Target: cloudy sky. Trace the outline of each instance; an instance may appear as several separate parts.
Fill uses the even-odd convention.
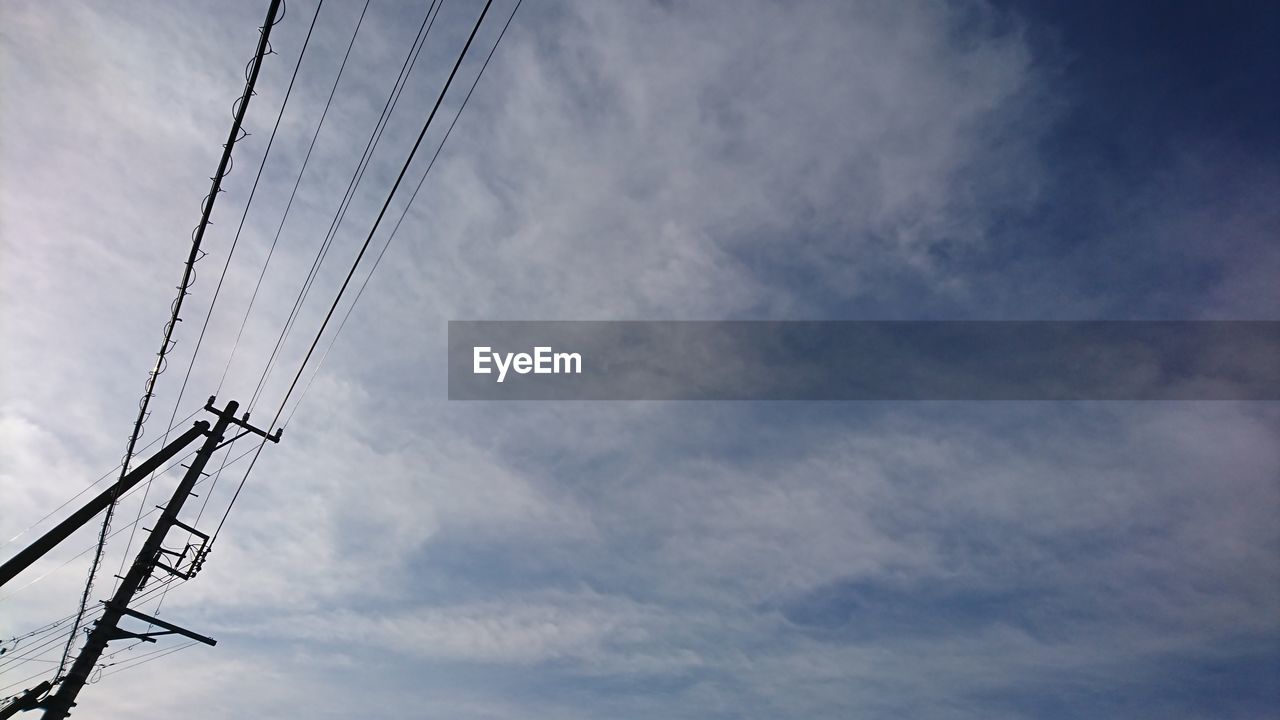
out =
[[[74,717],[821,718],[1267,718],[1280,716],[1280,408],[1269,402],[1051,403],[471,403],[446,401],[446,322],[451,319],[1280,319],[1280,50],[1280,13],[1263,3],[1176,3],[1160,11],[1112,2],[616,2],[528,0],[521,7],[415,200],[407,200],[514,4],[496,0],[372,247],[388,250],[287,426],[283,443],[265,449],[199,577],[164,594],[161,616],[220,640],[129,667],[182,640],[135,648],[118,641],[100,682],[85,689]],[[0,11],[0,543],[110,471],[122,454],[267,2],[17,3]],[[424,18],[429,3],[371,0],[321,129],[316,128],[364,3],[328,0],[320,12],[198,355],[192,354],[316,6],[293,0],[273,39],[205,248],[143,443],[199,408],[210,394],[249,403]],[[366,235],[482,5],[474,0],[445,0],[253,415],[270,419]],[[90,525],[0,592],[0,640],[23,635],[75,612],[98,528]],[[171,492],[172,474],[121,502],[93,599],[107,597],[122,559],[138,549],[127,526]],[[37,645],[28,637],[0,657],[2,697],[53,673],[61,643],[13,663]],[[211,531],[243,475],[244,459],[202,488],[183,518]],[[6,559],[50,521],[0,548]]]

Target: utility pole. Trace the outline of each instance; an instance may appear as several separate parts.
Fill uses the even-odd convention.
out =
[[[248,424],[248,412],[241,418],[235,418],[239,403],[231,401],[221,410],[214,409],[212,396],[204,408],[216,416],[217,420],[195,457],[112,599],[105,603],[105,613],[94,625],[83,648],[55,692],[37,705],[44,707],[44,720],[61,720],[69,715],[77,696],[111,640],[130,638],[153,642],[156,635],[180,634],[213,646],[214,640],[130,609],[128,605],[157,567],[184,578],[191,576],[198,569],[206,550],[207,536],[178,520],[179,513],[214,452],[231,441],[224,441],[228,426],[235,425],[244,430],[236,438],[252,433],[274,442],[279,442],[280,432],[271,435]],[[191,558],[190,570],[184,573],[180,566],[190,547],[180,552],[165,549],[163,545],[167,534],[175,525],[202,538],[202,543]],[[127,615],[164,629],[156,632],[136,633],[121,629],[118,624]],[[169,554],[178,557],[170,565],[163,561]]]
[[[69,517],[47,532],[0,566],[0,587],[10,581],[98,514],[113,502],[160,468],[168,461],[209,430],[209,422],[199,420],[194,426],[123,476],[119,481],[89,501]]]
[[[83,614],[101,556],[111,512],[121,494],[157,469],[161,463],[206,432],[206,439],[112,599],[104,603],[105,609],[66,676],[30,688],[0,710],[0,720],[22,711],[43,708],[45,717],[59,720],[68,716],[75,700],[111,639],[133,638],[152,643],[156,635],[179,634],[213,645],[213,640],[131,609],[127,606],[157,568],[187,580],[199,570],[208,551],[209,537],[176,519],[213,453],[227,443],[222,440],[230,424],[245,430],[241,435],[254,433],[276,443],[280,438],[279,430],[273,436],[248,424],[248,413],[237,420],[238,403],[230,401],[222,411],[214,410],[212,396],[205,408],[219,418],[211,431],[207,422],[202,422],[132,472],[127,472],[160,373],[190,287],[194,279],[194,264],[204,255],[201,246],[223,180],[230,169],[234,146],[245,134],[243,123],[265,55],[271,53],[269,39],[283,0],[270,0],[254,58],[246,71],[244,91],[233,107],[234,119],[208,194],[202,204],[201,220],[194,233],[191,247],[154,368],[150,374],[130,439],[122,473],[117,483],[0,567],[0,586],[12,579],[97,514],[106,509],[108,515],[80,605],[77,625]],[[201,539],[199,548],[188,542],[181,553],[163,548],[167,534],[175,525]],[[137,633],[121,629],[118,624],[126,614],[163,630]],[[50,696],[40,699],[52,687],[58,688]]]

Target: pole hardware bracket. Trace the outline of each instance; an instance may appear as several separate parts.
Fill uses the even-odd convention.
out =
[[[184,580],[190,580],[199,570],[209,542],[209,536],[193,527],[175,519],[172,525],[187,531],[201,540],[198,545],[188,542],[181,551],[170,550],[161,547],[154,565]],[[172,565],[160,561],[163,556],[173,556]],[[181,569],[184,561],[188,558],[190,552],[190,560],[185,569]]]
[[[163,630],[140,633],[135,633],[117,628],[112,629],[109,639],[135,638],[148,642],[155,642],[154,637],[163,635],[176,634],[213,646],[217,644],[216,640],[126,607],[120,607],[108,601],[103,603],[108,607],[118,609],[122,614],[131,616]]]
[[[226,415],[226,410],[219,410],[213,406],[217,396],[210,396],[204,409],[220,418],[226,417],[228,422],[244,429],[242,433],[218,445],[215,450],[250,433],[258,435],[271,442],[278,443],[282,436],[283,428],[279,428],[272,434],[249,424],[249,413],[245,412],[241,418],[237,418],[232,415]]]

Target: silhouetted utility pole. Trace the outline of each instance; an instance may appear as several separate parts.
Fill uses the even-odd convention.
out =
[[[103,491],[71,515],[0,566],[0,587],[8,582],[101,512],[111,503],[158,470],[168,461],[209,430],[209,422],[199,421],[194,426],[123,476],[115,484]]]
[[[5,720],[20,712],[38,709],[40,697],[52,687],[52,682],[47,680],[13,699],[9,704],[0,709],[0,720]]]
[[[271,435],[248,424],[248,413],[237,420],[238,403],[232,400],[220,411],[213,407],[214,398],[210,398],[205,408],[216,416],[217,420],[186,472],[112,599],[105,603],[105,612],[92,629],[85,644],[68,672],[51,695],[38,704],[45,709],[44,720],[61,720],[69,715],[79,694],[110,640],[130,638],[153,642],[156,635],[179,634],[213,646],[214,640],[131,609],[127,606],[157,568],[187,579],[199,568],[207,549],[208,536],[178,520],[179,513],[214,452],[230,442],[223,439],[228,427],[234,424],[244,430],[237,438],[251,432],[278,443],[280,432]],[[201,539],[199,547],[188,546],[180,552],[163,548],[166,535],[175,525]],[[126,615],[163,629],[159,631],[138,633],[120,629],[119,624]],[[188,553],[192,552],[187,570],[182,569]]]

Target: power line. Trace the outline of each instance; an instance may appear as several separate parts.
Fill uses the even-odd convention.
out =
[[[4,548],[47,520],[64,508],[105,480],[113,475],[122,466],[118,464],[98,478],[87,485],[81,490],[6,541],[0,543],[0,548]],[[166,431],[166,435],[179,425],[184,424],[198,413],[201,409],[197,409],[183,419],[171,424],[170,428]],[[162,440],[158,437],[137,451],[139,453],[143,452]]]
[[[360,30],[370,2],[366,0],[358,21],[341,63],[320,118],[311,140],[280,222],[255,285],[221,377],[214,395],[220,393],[236,353],[250,314],[253,308],[268,266],[273,256],[299,187],[313,151],[318,137],[327,117],[335,93],[344,72],[352,48]]]
[[[443,3],[432,0],[395,80],[346,189],[319,249],[274,346],[249,402],[249,409],[254,408],[268,377],[278,358],[278,354],[292,329],[336,236],[339,227],[346,214],[386,127],[430,34]]]
[[[322,323],[282,401],[270,425],[274,427],[323,334],[351,280],[366,252],[389,206],[405,176],[468,51],[493,1],[487,0],[434,105],[403,165],[349,271]]]
[[[48,652],[57,649],[57,645],[61,643],[70,631],[62,626],[74,619],[75,614],[73,613],[61,622],[58,628],[43,634],[37,638],[33,638],[26,648],[21,653],[7,658],[0,664],[0,674],[7,673]]]
[[[68,630],[63,630],[50,637],[50,633],[45,633],[38,644],[26,650],[23,655],[5,659],[0,665],[0,675],[10,672],[30,662],[57,662],[43,660],[40,656],[54,649],[69,636],[74,638],[74,633]],[[186,583],[175,576],[169,576],[159,581],[154,587],[149,589],[139,597],[138,602],[143,603],[158,595],[168,591],[171,587],[175,587]],[[87,614],[88,619],[92,619],[104,612],[105,608],[101,606],[94,609]],[[59,621],[61,625],[75,617],[75,612]]]
[[[72,613],[45,627],[37,638],[30,641],[36,645],[24,650],[24,654],[10,658],[4,658],[0,663],[0,673],[12,671],[4,668],[16,667],[22,664],[25,660],[37,657],[47,651],[40,648],[50,648],[54,643],[61,642],[68,634],[69,630],[56,631],[58,627],[64,625],[76,616]],[[177,576],[168,576],[159,581],[157,585],[144,593],[140,597],[140,601],[148,600],[165,588],[180,580]],[[103,607],[98,607],[87,613],[90,619],[103,612]]]
[[[152,578],[157,568],[167,570],[170,574],[188,578],[200,568],[205,550],[204,543],[196,549],[186,572],[167,566],[160,557],[166,554],[176,555],[178,566],[192,548],[186,548],[180,553],[166,551],[164,544],[171,528],[184,526],[178,518],[197,481],[205,475],[204,470],[214,453],[224,446],[230,427],[265,435],[264,431],[235,416],[240,406],[233,399],[220,410],[207,406],[217,419],[211,428],[205,423],[201,423],[184,435],[184,441],[194,433],[206,434],[200,450],[190,463],[138,554],[138,559],[129,569],[113,596],[104,603],[105,611],[88,635],[83,647],[58,686],[43,703],[46,719],[57,720],[67,717],[110,642],[121,637],[120,623],[129,615],[163,627],[168,632],[177,633],[214,646],[215,640],[141,614],[129,608],[137,599],[137,594]],[[271,13],[278,7],[278,0],[272,0]]]
[[[313,149],[315,145],[342,76],[348,59],[361,27],[368,4],[367,0],[355,28],[327,100],[319,122],[314,133],[309,147],[299,172],[292,191],[266,259],[261,270],[248,306],[245,311],[241,324],[218,386],[219,393],[228,373],[239,343],[263,280],[269,263],[281,234],[294,198],[299,187]],[[226,466],[226,456],[224,455],[223,462],[213,476],[213,483],[204,498],[197,515],[197,523],[202,516]],[[256,390],[254,395],[251,399],[248,407],[251,411],[257,396]],[[431,17],[431,7],[428,11],[423,23],[427,24],[427,18]],[[236,441],[233,440],[230,447],[234,447]],[[419,37],[423,31],[420,25],[419,32]],[[432,7],[434,7],[437,0],[433,0]],[[352,189],[349,184],[348,193]],[[403,66],[400,74],[404,73]],[[368,152],[368,144],[365,151]],[[272,355],[274,357],[275,349]]]
[[[443,101],[451,87],[457,73],[464,60],[492,4],[492,0],[487,0],[398,175],[282,400],[271,423],[274,425],[279,420],[371,243],[373,236],[375,235]],[[347,309],[318,364],[321,366],[358,302],[374,273],[403,222],[412,204],[424,184],[427,177],[512,21],[522,0],[517,0],[509,18],[506,21],[408,201],[374,261],[373,266],[365,276],[350,306]],[[349,192],[339,207],[339,210],[328,236],[322,246],[321,254],[313,266],[318,273],[318,266],[331,244],[337,229],[345,215],[350,199],[354,196],[354,188],[357,187],[371,159],[372,148],[376,148],[390,114],[388,107],[393,111],[404,86],[397,78],[397,87],[393,88],[393,95],[389,98],[389,106],[384,106],[384,116],[379,120],[379,125],[376,125],[374,135],[371,137],[371,144],[366,146],[367,151],[360,164],[357,166],[357,173],[349,187]],[[145,422],[146,416],[146,403],[150,400],[151,390],[154,388],[155,377],[163,371],[164,352],[170,347],[170,339],[174,323],[178,319],[180,304],[194,277],[194,262],[204,256],[201,250],[199,257],[196,257],[198,247],[193,249],[192,260],[189,260],[187,273],[184,273],[183,285],[179,287],[180,293],[178,299],[175,302],[171,322],[166,326],[165,342],[162,346],[155,370],[148,383],[148,394],[140,405],[139,419],[130,443],[129,454],[122,464],[126,470],[138,436],[140,436],[140,423]],[[196,642],[187,643],[173,648],[160,649],[116,662],[97,664],[96,669],[99,678],[147,663],[151,661],[190,647]],[[252,452],[254,456],[209,544],[212,545],[223,525],[231,508],[235,503],[245,482],[251,472],[263,445],[260,444],[236,457],[235,461],[226,462],[234,446],[234,440],[223,457],[223,468],[231,465]],[[42,637],[47,637],[49,634],[56,634],[54,642],[58,641],[63,633],[58,633],[57,628],[65,624],[68,618],[75,617],[75,623],[69,632],[71,638],[68,644],[69,649],[85,613],[84,601],[82,598],[80,610],[76,615],[70,616],[45,627],[44,629],[28,633],[27,638],[38,634]],[[139,602],[152,598],[159,592],[160,602],[163,602],[164,595],[177,578],[171,575],[148,590],[144,597],[140,597]],[[215,176],[215,189],[206,201],[205,214],[202,224],[197,230],[201,237],[208,214],[218,191],[218,183],[226,174],[225,163],[220,163],[218,174]],[[256,78],[262,55],[262,47],[268,45],[267,36],[271,27],[277,24],[270,21],[270,17],[267,24],[263,26],[259,53],[253,62],[252,76],[247,80],[251,83]],[[232,138],[226,147],[227,152],[224,154],[224,161],[230,154],[230,146],[236,141],[236,129],[243,117],[245,106],[247,106],[248,96],[252,93],[252,85],[250,84],[239,108],[237,109],[236,125],[233,125]],[[196,352],[197,354],[212,312],[212,302],[183,383],[183,392],[189,379]],[[95,559],[95,568],[100,558],[105,538],[123,531],[126,528],[120,528],[117,532],[108,534],[109,517],[101,532],[98,549],[99,555]],[[313,284],[315,273],[309,274],[298,301],[295,303],[295,309],[305,301],[306,296]],[[14,658],[15,661],[22,661],[19,664],[27,662],[54,662],[42,659],[37,656],[43,653],[30,653],[22,658]],[[406,59],[410,73],[419,53],[425,45],[425,35],[420,46],[415,50],[411,48],[412,60]],[[109,659],[128,652],[137,646],[138,642],[108,655],[104,659]],[[289,418],[295,413],[311,384],[310,380],[290,413]],[[293,325],[293,321],[297,314],[291,315],[290,321],[287,322],[280,341],[281,343]],[[7,689],[19,685],[46,673],[41,673],[0,689]],[[229,264],[229,255],[217,288],[220,289]],[[140,506],[138,518],[127,527],[135,527],[144,516]],[[64,651],[62,662],[60,661],[57,676],[61,675],[62,667],[65,664],[66,652]],[[331,102],[338,83],[336,79],[328,100]],[[299,173],[299,184],[306,166],[306,159]],[[324,114],[322,114],[320,125],[317,127],[316,136],[318,135],[324,121]],[[143,505],[150,486],[150,479],[144,491]],[[311,381],[314,381],[319,368],[312,374]],[[427,17],[432,18],[432,10],[429,8]],[[91,589],[87,586],[85,591],[86,598]],[[351,44],[353,45],[357,35],[353,34]],[[261,287],[262,275],[259,276],[258,286]],[[258,176],[261,177],[263,166],[260,166]],[[279,240],[280,230],[277,230],[276,240]],[[106,669],[118,666],[114,672]],[[277,116],[276,129],[281,121]],[[241,228],[243,228],[244,216],[241,217]],[[214,301],[217,299],[218,291],[215,290]],[[267,371],[270,371],[271,361],[268,362]],[[358,34],[360,26],[358,23],[355,31]],[[344,55],[343,68],[348,58]],[[255,178],[254,189],[256,190],[258,182]],[[316,140],[315,136],[312,138],[312,148]],[[352,49],[350,44],[347,50],[348,55]],[[325,114],[330,107],[326,102]],[[294,75],[296,77],[298,67],[295,66]],[[177,403],[172,416],[176,416]],[[315,14],[318,16],[320,8],[318,6]],[[404,75],[405,85],[409,76]],[[286,206],[285,217],[288,215],[288,206]],[[199,243],[199,236],[192,242]],[[364,19],[364,11],[361,13],[361,21]],[[312,19],[312,28],[314,28],[315,18]],[[272,140],[275,138],[275,130],[273,129]],[[432,7],[436,6],[436,0],[433,0]],[[293,86],[293,80],[290,81],[290,90]],[[284,224],[284,218],[281,221],[281,230]],[[298,185],[294,186],[294,193],[296,193]],[[293,195],[291,195],[289,203],[292,204]],[[236,236],[237,241],[240,234],[239,229]],[[255,287],[255,298],[259,287]],[[90,584],[92,583],[92,570],[90,575]],[[250,310],[253,303],[252,297],[250,301]],[[266,156],[264,154],[263,165],[265,165]],[[74,670],[73,675],[82,671]],[[368,0],[366,0],[365,10],[367,10]],[[250,194],[250,204],[254,193]],[[429,34],[430,24],[426,25]],[[245,214],[247,215],[248,205],[246,205]],[[263,267],[263,274],[265,274],[266,265]],[[228,366],[231,364],[231,358],[228,359]],[[223,379],[226,377],[226,370],[224,370]],[[268,144],[268,154],[270,149],[270,140]],[[272,251],[276,244],[273,240]],[[308,40],[312,32],[308,31]],[[310,157],[310,148],[306,157]],[[235,242],[232,245],[232,251],[234,251]],[[247,308],[245,322],[249,312]],[[244,324],[241,325],[241,332],[244,328]],[[402,66],[402,74],[406,71]],[[255,398],[259,390],[255,390]],[[342,70],[339,70],[339,80]],[[286,103],[289,95],[286,93]],[[83,659],[76,662],[83,663]],[[280,112],[283,114],[283,105]],[[271,255],[268,254],[268,263]],[[237,345],[240,337],[237,336]],[[235,351],[233,346],[232,357]],[[298,62],[301,63],[301,55]],[[180,403],[182,393],[179,396]],[[113,498],[113,506],[116,499]],[[205,503],[209,498],[206,496]]]
[[[487,0],[466,41],[449,75],[389,192],[372,226],[321,325],[271,422],[267,426],[274,427],[316,348],[343,295],[368,248],[389,206],[405,176],[419,148],[492,4],[492,0]],[[211,546],[216,540],[220,531],[254,467],[265,442],[259,444],[250,463],[210,541]]]
[[[242,123],[252,97],[263,59],[269,47],[269,38],[279,1],[275,0],[271,5],[266,20],[260,29],[260,39],[240,98],[233,106],[233,122],[208,194],[202,204],[202,215],[193,235],[191,247],[165,329],[155,365],[148,377],[143,395],[122,463],[121,476],[123,480],[146,421],[157,378],[165,368],[167,354],[174,342],[172,336],[177,324],[181,319],[181,308],[194,279],[195,263],[204,256],[201,246],[224,177],[230,168],[232,154],[235,144],[243,135]],[[74,626],[78,628],[92,590],[93,581],[101,561],[115,505],[115,497],[107,507],[99,536],[99,541],[81,599],[79,613]],[[69,641],[56,674],[61,675],[72,648]]]
[[[42,677],[49,673],[46,671],[42,671],[23,679],[0,688],[0,692],[2,692],[12,688],[20,686],[34,679]],[[7,700],[14,696],[9,696],[3,699]]]
[[[15,642],[15,651],[19,640],[28,640],[23,653],[0,660],[0,674],[11,672],[15,669],[31,662],[61,663],[39,657],[53,650],[65,639],[69,642],[74,642],[76,633],[75,628],[59,630],[69,621],[78,616],[77,612],[50,623],[34,631],[5,642]],[[136,604],[142,605],[158,595],[161,602],[171,588],[186,581],[189,577],[170,575],[163,578],[136,598]],[[104,605],[88,613],[89,619],[101,614],[106,610]],[[245,452],[227,464],[233,464],[249,454]],[[91,546],[77,555],[76,559],[94,548]],[[182,460],[165,470],[165,473],[179,466]],[[119,528],[113,535],[123,532],[126,528]],[[201,479],[196,486],[205,480]],[[154,510],[145,514],[151,515]],[[158,604],[155,613],[159,610]]]
[[[218,384],[215,394],[220,392],[227,377],[269,265],[280,238],[320,133],[325,123],[330,108],[343,75],[369,6],[369,0],[366,0],[349,41],[320,117],[299,170],[284,211],[255,284]],[[224,464],[213,474],[213,483],[202,502],[197,518],[201,517],[226,465],[224,455]],[[253,399],[248,406],[252,410]]]
[[[22,654],[0,660],[0,672],[7,672],[4,668],[19,666],[27,661],[45,662],[37,657],[53,649],[55,645],[65,639],[74,640],[75,634],[74,630],[56,631],[68,621],[77,617],[78,613],[72,613],[37,630],[6,642],[14,642],[20,639],[28,640],[28,648]],[[150,589],[138,599],[138,603],[144,603],[160,592],[161,602],[178,577],[170,576],[160,580],[160,584]],[[89,552],[94,546],[90,546],[62,564],[33,581],[9,594],[6,599]],[[245,452],[227,464],[235,464],[249,453]],[[181,464],[181,460],[164,471],[170,472]],[[90,618],[102,612],[100,608],[89,613]],[[128,528],[124,527],[116,530],[111,536],[118,534]],[[156,511],[152,510],[146,513],[145,518]],[[203,483],[205,479],[201,479],[196,485]],[[29,647],[30,643],[36,643],[35,647]],[[56,637],[48,637],[56,633]]]
[[[328,355],[347,322],[400,227],[455,126],[495,53],[523,0],[517,0],[508,18],[453,118],[442,139],[388,237],[334,333],[298,399],[281,426],[287,426],[318,375]]]
[[[0,602],[10,599],[15,595],[68,565],[93,550],[96,546],[90,546],[42,575],[17,588],[0,598]],[[108,535],[108,540],[133,527],[143,519],[155,513],[159,508],[154,508],[139,515],[138,518],[128,524],[116,529]],[[228,461],[233,446],[232,444],[224,455],[224,467],[230,467],[238,463],[251,453],[253,449],[248,450]],[[167,468],[156,474],[163,475],[173,471],[198,451],[192,450]],[[124,499],[137,492],[139,488],[135,487],[120,498]],[[201,478],[196,484],[197,488],[210,478]]]
[[[19,666],[24,663],[26,659],[36,657],[44,652],[42,648],[51,647],[61,640],[65,631],[59,632],[59,628],[74,619],[75,613],[71,614],[22,638],[28,641],[25,645],[19,643],[17,638],[5,642],[14,642],[14,648],[0,659],[0,673],[6,672],[3,668],[13,666]],[[17,653],[19,647],[23,648],[21,653]]]
[[[315,27],[324,0],[320,0],[316,7],[271,132],[239,222],[214,291],[187,368],[170,418],[170,429],[165,431],[164,442],[168,441],[169,434],[174,425],[173,420],[180,406],[213,313],[227,274],[230,263],[236,249],[274,142]],[[124,575],[124,566],[128,559],[134,536],[131,530],[117,575]],[[147,480],[139,508],[140,515],[155,476],[153,473]]]
[[[169,655],[189,648],[200,643],[194,640],[181,645],[161,651],[157,650],[147,654],[151,656],[140,655],[128,664],[104,673],[101,677],[107,677]],[[139,662],[133,662],[138,660],[142,660]],[[110,665],[100,667],[110,667]]]
[[[12,637],[0,642],[0,656],[17,649],[21,642],[30,638],[55,629],[60,624],[74,616],[69,616],[60,620],[48,624],[22,635]],[[4,644],[13,643],[13,650],[3,648]]]

